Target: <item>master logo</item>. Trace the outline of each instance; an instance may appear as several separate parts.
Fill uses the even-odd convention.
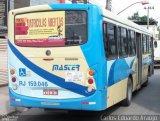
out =
[[[80,69],[80,65],[76,64],[73,64],[69,65],[53,65],[52,70],[53,71],[79,71]]]

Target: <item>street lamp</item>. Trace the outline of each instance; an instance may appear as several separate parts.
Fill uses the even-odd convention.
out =
[[[154,9],[154,7],[149,6],[147,7],[143,8],[146,9],[147,9],[147,29],[149,29],[149,23],[150,25],[149,20],[149,10]]]
[[[145,0],[143,1],[136,2],[128,6],[124,9],[120,11],[117,15],[118,15],[130,7],[134,5],[139,3],[143,5],[149,4],[149,2]]]

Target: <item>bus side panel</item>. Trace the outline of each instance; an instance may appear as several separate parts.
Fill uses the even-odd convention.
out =
[[[126,98],[127,86],[128,79],[131,74],[133,81],[133,85],[136,85],[136,69],[137,61],[136,57],[129,57],[127,58],[123,58],[110,61],[107,62],[107,66],[108,88],[107,107],[109,107],[121,101]]]
[[[97,78],[96,82],[97,90],[99,90],[101,93],[99,97],[96,98],[101,100],[100,106],[102,111],[103,110],[107,108],[106,100],[107,98],[107,72],[106,74],[107,70],[106,58],[104,53],[103,36],[102,22],[102,18],[100,9],[95,6],[92,8],[90,8],[90,12],[91,11],[89,16],[91,16],[93,17],[90,17],[89,26],[89,40],[93,40],[92,41],[88,41],[88,43],[84,45],[81,46],[81,48],[88,64],[91,69],[93,68],[97,74]],[[81,107],[84,108],[85,108],[85,106]]]

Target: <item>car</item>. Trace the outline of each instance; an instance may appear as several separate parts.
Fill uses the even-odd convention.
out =
[[[154,40],[154,65],[155,67],[160,66],[160,40],[156,40],[155,42]]]

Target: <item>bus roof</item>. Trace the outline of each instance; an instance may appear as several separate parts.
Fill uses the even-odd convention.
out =
[[[126,19],[122,19],[121,16],[115,14],[105,9],[102,9],[102,16],[116,22],[122,24],[131,28],[135,30],[140,31],[144,33],[148,33],[146,34],[152,35],[152,32],[144,27],[141,26],[131,21]]]

